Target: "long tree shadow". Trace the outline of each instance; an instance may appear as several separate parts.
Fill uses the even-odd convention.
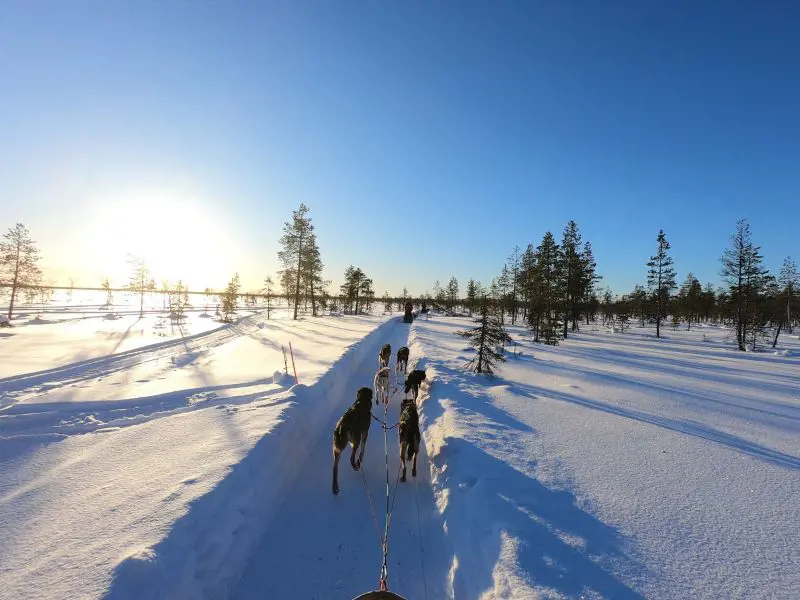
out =
[[[498,378],[473,375],[454,367],[456,361],[434,362],[422,358],[416,367],[428,369],[431,383],[422,405],[424,436],[444,415],[461,415],[470,439],[477,430],[483,430],[478,441],[448,435],[443,446],[430,458],[440,473],[436,481],[437,494],[445,505],[442,516],[447,525],[447,546],[453,554],[454,575],[453,590],[456,598],[477,599],[497,585],[497,564],[507,558],[509,545],[514,548],[516,576],[570,597],[581,597],[591,591],[608,598],[637,599],[642,597],[603,565],[613,563],[633,578],[644,570],[629,556],[624,538],[614,529],[578,507],[572,494],[566,491],[552,490],[489,452],[507,453],[521,434],[535,433],[531,427],[495,405],[494,398],[487,393],[487,386],[500,386],[508,393],[533,396],[525,387]],[[519,456],[520,461],[532,469],[536,466],[533,457]],[[481,422],[469,421],[472,416],[480,417]]]
[[[353,396],[359,383],[341,375],[364,361],[372,362],[392,322],[387,323],[371,332],[359,343],[349,347],[333,366],[312,386],[295,385],[284,400],[290,403],[281,413],[280,422],[257,442],[214,488],[191,503],[186,514],[174,523],[165,537],[151,549],[126,559],[116,566],[111,584],[105,598],[138,600],[162,598],[226,597],[235,585],[256,549],[266,528],[282,503],[312,451],[330,433],[337,414]]]
[[[441,467],[446,462],[448,466],[443,484],[447,492],[447,505],[443,514],[455,552],[455,598],[478,598],[495,586],[495,567],[505,552],[510,539],[515,547],[517,577],[532,580],[537,587],[549,588],[569,597],[583,597],[588,593],[598,593],[607,598],[640,599],[644,597],[603,567],[603,563],[623,561],[630,570],[640,570],[625,553],[624,538],[614,529],[577,507],[574,496],[566,491],[551,490],[465,439],[448,436],[444,447],[433,461]]]
[[[624,407],[616,406],[566,393],[526,384],[516,384],[535,396],[540,396],[574,404],[647,423],[677,432],[690,435],[707,440],[785,468],[800,469],[800,458],[772,449],[731,434],[694,421],[673,418],[653,414]]]

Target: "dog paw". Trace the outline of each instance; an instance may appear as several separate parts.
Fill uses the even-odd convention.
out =
[[[337,485],[334,485],[332,488],[332,492],[334,495],[338,495],[339,491],[339,489]]]
[[[412,471],[412,477],[416,477],[416,469],[415,469],[413,470]]]

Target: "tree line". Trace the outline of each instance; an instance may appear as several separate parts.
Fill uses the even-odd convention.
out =
[[[486,302],[503,327],[507,316],[513,325],[520,318],[532,332],[535,341],[553,345],[568,337],[570,331],[578,331],[580,322],[591,323],[599,318],[604,325],[614,324],[622,330],[634,319],[642,326],[654,323],[657,337],[661,337],[664,322],[671,317],[671,327],[678,327],[683,322],[688,329],[701,322],[729,325],[735,328],[738,349],[755,348],[759,340],[768,340],[775,346],[782,331],[792,332],[800,310],[797,290],[800,285],[800,272],[791,257],[786,257],[778,273],[773,275],[764,267],[760,247],[752,241],[750,225],[744,220],[739,220],[728,247],[721,257],[720,275],[725,285],[715,288],[711,282],[704,286],[690,271],[679,286],[670,251],[671,247],[663,230],[657,234],[654,254],[646,262],[646,284],[637,284],[632,292],[617,297],[611,290],[598,287],[599,280],[590,242],[583,242],[577,225],[573,220],[566,225],[559,245],[551,232],[546,232],[538,246],[528,245],[524,253],[516,246],[498,275],[486,289],[473,279],[469,280],[464,301],[454,301],[436,284],[433,302],[438,307],[453,311],[460,304],[470,315]],[[457,288],[457,282],[452,280],[447,289]]]
[[[670,252],[671,247],[663,230],[657,234],[654,254],[646,262],[646,281],[622,296],[597,286],[601,280],[590,242],[583,240],[576,221],[568,221],[559,240],[548,230],[537,245],[515,246],[499,272],[486,287],[471,277],[463,293],[455,276],[444,285],[434,282],[433,293],[414,298],[403,288],[402,296],[390,296],[387,290],[380,299],[385,311],[402,310],[406,302],[452,312],[462,309],[469,316],[487,306],[491,314],[497,313],[501,324],[523,322],[531,331],[535,341],[554,345],[580,329],[580,323],[615,323],[623,329],[634,319],[642,325],[653,323],[659,338],[665,321],[671,316],[673,328],[684,322],[688,328],[701,321],[734,325],[739,349],[752,347],[770,331],[775,345],[782,330],[792,331],[797,319],[800,276],[796,263],[788,256],[777,274],[771,274],[764,266],[760,248],[752,241],[749,223],[741,219],[722,257],[720,275],[726,286],[715,288],[711,282],[703,286],[690,271],[679,287]],[[232,320],[241,301],[252,306],[260,299],[269,314],[282,299],[297,319],[301,307],[316,317],[322,309],[357,314],[372,311],[377,302],[373,281],[359,266],[348,266],[337,294],[330,294],[330,281],[323,277],[324,266],[309,208],[302,203],[283,227],[278,258],[281,268],[277,274],[277,285],[269,275],[258,292],[242,293],[238,272],[220,292],[207,288],[202,293],[219,296],[222,320]],[[9,319],[20,292],[34,290],[41,282],[40,253],[26,226],[18,222],[0,240],[0,283],[10,287]],[[146,293],[156,291],[156,282],[143,258],[130,257],[130,277],[123,289],[138,294],[141,317]],[[176,283],[162,282],[162,290],[172,312],[182,313],[188,303],[188,290],[180,280]],[[102,285],[110,305],[114,294],[108,278],[103,278]]]

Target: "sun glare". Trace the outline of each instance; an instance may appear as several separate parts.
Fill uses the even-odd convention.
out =
[[[130,269],[127,260],[131,255],[143,258],[158,286],[165,280],[172,282],[181,280],[193,289],[218,286],[229,278],[234,265],[231,254],[231,245],[226,242],[226,234],[220,222],[198,201],[174,192],[140,192],[108,203],[97,211],[97,216],[88,233],[88,245],[103,266],[106,275],[112,279],[112,285],[120,285],[127,281]]]

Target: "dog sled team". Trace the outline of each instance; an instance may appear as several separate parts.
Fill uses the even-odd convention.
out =
[[[362,466],[368,434],[372,418],[371,412],[374,398],[376,404],[388,405],[390,398],[391,370],[389,366],[391,355],[391,344],[384,344],[378,356],[378,369],[373,380],[373,387],[361,387],[357,392],[355,401],[338,421],[333,434],[333,477],[332,490],[334,494],[338,494],[338,466],[341,454],[349,443],[353,447],[350,460],[353,470],[359,470]],[[416,477],[416,464],[421,438],[416,400],[418,396],[420,384],[427,378],[424,370],[415,369],[408,373],[405,379],[404,391],[398,428],[398,434],[402,467],[400,481],[406,482],[406,460],[412,461],[412,476]],[[406,374],[410,350],[404,346],[397,351],[395,366],[395,375]]]

